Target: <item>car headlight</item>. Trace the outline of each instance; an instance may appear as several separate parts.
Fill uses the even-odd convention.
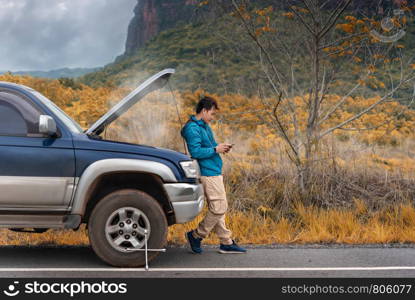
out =
[[[180,162],[180,164],[187,178],[198,178],[200,175],[200,171],[199,166],[196,160],[191,160],[193,161],[186,161]]]

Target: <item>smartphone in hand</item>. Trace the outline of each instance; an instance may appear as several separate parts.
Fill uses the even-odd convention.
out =
[[[232,148],[235,144],[225,144],[230,148],[224,153],[228,153]]]

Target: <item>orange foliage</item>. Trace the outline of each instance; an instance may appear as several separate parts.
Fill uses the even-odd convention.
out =
[[[343,30],[345,32],[349,33],[353,33],[354,31],[354,25],[350,24],[338,24],[337,23],[336,28]]]
[[[0,76],[0,81],[12,82],[30,87],[38,91],[54,102],[56,104],[79,123],[83,127],[88,127],[108,110],[108,101],[112,99],[119,99],[128,91],[125,89],[113,89],[106,87],[92,88],[86,85],[81,84],[79,88],[77,89],[63,85],[59,80],[38,78],[27,76],[17,76],[7,73]]]
[[[16,76],[9,74],[0,75],[0,80],[22,84],[34,88],[53,101],[84,127],[87,127],[101,116],[116,102],[130,91],[126,88],[110,88],[106,87],[92,88],[82,84],[79,89],[64,86],[59,80],[43,79],[26,76]],[[357,128],[381,126],[373,130],[355,133],[350,133],[366,143],[397,143],[408,137],[412,137],[412,130],[415,126],[415,111],[407,110],[397,102],[389,102],[380,105],[373,111],[352,123],[349,127]],[[249,98],[242,95],[232,94],[221,95],[212,95],[219,99],[220,104],[219,123],[230,132],[235,132],[248,134],[256,130],[260,130],[262,136],[268,136],[272,132],[271,128],[262,128],[257,126],[270,119],[269,110],[265,104],[276,102],[273,98],[261,100],[255,97]],[[365,108],[379,99],[378,97],[369,98],[355,97],[349,97],[343,108],[334,114],[322,128],[329,127],[345,120],[356,112]],[[177,123],[177,117],[172,102],[165,101],[169,96],[162,94],[151,98],[141,106],[146,108],[141,111],[154,109],[166,111],[172,121]],[[181,117],[184,121],[192,111],[200,96],[204,92],[199,90],[193,93],[185,92],[176,96],[181,103]],[[285,111],[288,101],[294,104],[297,109],[298,121],[300,128],[305,128],[307,119],[306,108],[302,96],[283,101],[281,105],[281,112]],[[325,100],[324,104],[327,108],[335,104],[342,97],[335,95],[329,95]],[[281,119],[290,132],[294,129],[288,114],[282,114]],[[405,110],[399,120],[382,125],[388,118]],[[374,77],[372,83],[382,87],[385,85]],[[371,71],[375,71],[371,65]]]

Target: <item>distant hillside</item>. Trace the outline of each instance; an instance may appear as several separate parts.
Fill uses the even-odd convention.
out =
[[[94,86],[113,84],[118,85],[134,85],[144,76],[169,67],[176,68],[177,73],[173,78],[173,83],[176,88],[193,90],[198,88],[202,88],[212,91],[224,92],[236,85],[242,85],[257,76],[258,70],[257,59],[243,61],[237,57],[232,52],[217,35],[212,34],[212,29],[207,25],[200,23],[198,24],[189,24],[165,31],[159,34],[132,55],[124,57],[96,72],[87,74],[80,79],[83,83]],[[216,30],[221,30],[218,23]]]
[[[179,26],[162,32],[148,41],[144,46],[131,55],[123,57],[97,71],[85,75],[79,78],[82,83],[93,86],[114,85],[134,86],[148,75],[169,67],[176,68],[177,73],[172,78],[172,84],[174,88],[193,91],[200,88],[210,92],[219,94],[230,93],[236,93],[251,95],[256,92],[255,83],[262,82],[263,85],[266,81],[257,56],[253,51],[246,51],[242,57],[235,53],[233,41],[225,41],[230,32],[226,28],[226,22],[218,21],[213,25],[201,23],[196,23]],[[414,52],[415,46],[415,33],[409,31],[400,44],[404,44],[408,54]],[[353,69],[353,63],[350,64],[341,69],[341,77],[344,82],[354,82],[358,78],[349,71]],[[310,79],[302,77],[307,72],[303,72],[306,65],[298,62],[296,73],[300,83]],[[238,47],[243,51],[249,47],[249,42],[242,40],[238,40]],[[282,53],[275,52],[274,56],[276,61]],[[344,88],[340,83],[336,89]],[[296,28],[287,28],[288,32]],[[369,94],[372,87],[368,87]],[[245,54],[251,52],[251,56]],[[406,90],[405,94],[411,92]]]
[[[48,78],[55,79],[64,77],[69,78],[75,78],[86,74],[91,72],[95,72],[99,70],[100,68],[96,67],[98,68],[64,68],[47,71],[23,71],[9,72],[16,75],[27,75],[35,77]],[[8,72],[10,71],[0,71],[0,75]]]
[[[190,22],[197,22],[201,16],[217,17],[217,11],[208,11],[204,9],[201,0],[138,0],[134,10],[134,15],[129,25],[124,55],[132,55],[139,49],[144,46],[146,42],[161,32]],[[353,1],[349,6],[351,10],[358,10],[364,15],[368,16],[377,12],[381,13],[389,7],[398,5],[405,0],[382,1],[376,0],[368,0],[364,1]],[[275,8],[281,10],[287,9],[287,4],[279,0],[260,0],[249,2],[253,5],[257,5],[264,6],[271,5]],[[220,0],[222,7],[227,5],[232,6],[231,1],[225,0]],[[326,8],[329,9],[333,8],[337,5],[335,1],[332,3],[326,3]]]
[[[232,93],[251,95],[258,92],[258,84],[265,86],[267,81],[260,65],[257,51],[252,51],[252,42],[245,34],[241,35],[236,30],[229,27],[229,16],[224,16],[202,13],[196,18],[188,18],[181,21],[176,18],[179,13],[194,8],[191,1],[177,0],[184,5],[181,10],[177,5],[169,15],[166,7],[173,7],[173,1],[143,0],[138,2],[135,12],[135,16],[130,24],[127,41],[126,53],[96,72],[91,72],[77,79],[82,83],[93,86],[134,86],[147,76],[166,68],[176,68],[177,73],[172,78],[173,88],[193,91],[200,88],[210,92],[219,94]],[[356,74],[351,71],[356,65],[353,61],[346,65],[340,64],[341,81],[331,93],[342,93],[350,84],[358,79]],[[279,3],[279,8],[275,10],[273,19],[275,22],[274,27],[283,32],[288,37],[295,37],[297,28],[292,26],[287,26],[287,19],[283,16],[286,11]],[[413,25],[408,30],[406,36],[400,42],[408,55],[415,53],[415,29]],[[307,83],[310,79],[306,77],[307,57],[298,57],[298,62],[295,66],[297,81]],[[353,9],[357,9],[361,12],[368,12],[377,13],[373,6],[373,0],[367,2],[355,2]],[[150,35],[145,28],[164,13],[163,24],[169,24],[160,27]],[[134,40],[134,35],[145,34],[147,38],[129,48],[129,43]],[[276,51],[271,54],[276,62],[283,61],[282,57],[283,53]],[[407,98],[412,91],[399,91],[398,96]],[[367,86],[366,90],[369,95],[378,88]],[[274,0],[262,0],[268,3],[278,3]],[[379,74],[379,80],[390,80]],[[267,92],[272,91],[269,85],[263,90]],[[287,73],[283,66],[279,65],[280,70]],[[150,12],[158,17],[149,18]],[[378,6],[377,10],[384,9]],[[353,13],[348,11],[345,15]]]

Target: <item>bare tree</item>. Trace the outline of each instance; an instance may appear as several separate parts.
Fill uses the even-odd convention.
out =
[[[395,10],[403,13],[383,19],[381,23],[370,17],[362,15],[358,16],[356,11],[350,14],[350,9],[355,6],[352,0],[303,0],[265,1],[267,5],[260,5],[259,1],[241,0],[222,1],[217,0],[212,2],[214,6],[224,8],[226,12],[230,11],[237,21],[229,26],[234,33],[241,32],[253,43],[252,51],[257,51],[260,65],[266,81],[259,90],[265,110],[259,117],[281,136],[287,145],[287,155],[296,166],[298,173],[298,182],[303,192],[307,192],[311,174],[316,161],[320,161],[319,156],[319,146],[323,138],[337,130],[368,130],[372,128],[356,128],[352,125],[364,115],[369,113],[381,104],[395,100],[397,91],[414,83],[414,69],[409,67],[412,63],[412,58],[405,58],[403,48],[397,41],[402,38],[403,27],[407,24],[405,7]],[[333,124],[333,116],[344,108],[349,97],[368,92],[378,96],[378,100],[368,104],[345,119]],[[375,91],[370,90],[366,85],[371,80],[376,80],[383,87]],[[327,101],[328,95],[334,91],[341,96],[333,103]],[[305,111],[307,115],[305,126],[299,124],[299,113]],[[300,105],[293,101],[293,97],[301,97],[304,102]],[[382,41],[381,29],[390,35]],[[273,100],[266,96],[270,89],[273,95]],[[400,32],[392,36],[393,26]],[[357,74],[352,74],[351,68],[359,69]],[[377,79],[376,75],[382,76],[383,81]],[[277,4],[280,10],[276,11]]]

